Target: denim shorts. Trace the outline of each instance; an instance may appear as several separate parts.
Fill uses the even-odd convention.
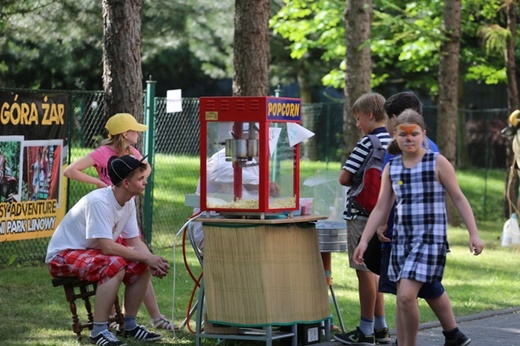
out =
[[[381,257],[381,269],[379,281],[379,292],[387,293],[396,294],[397,290],[397,287],[395,282],[389,280],[387,274],[389,265],[391,246],[384,246],[382,250]],[[440,297],[445,291],[444,287],[440,281],[432,281],[434,282],[424,283],[418,293],[418,297],[425,299],[435,299]]]

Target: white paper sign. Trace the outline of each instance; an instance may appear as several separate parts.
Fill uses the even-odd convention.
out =
[[[270,155],[272,156],[276,150],[281,130],[281,128],[277,127],[270,127],[269,130],[269,145]]]
[[[182,90],[180,89],[177,89],[173,90],[167,90],[166,101],[166,112],[169,113],[182,112]]]
[[[293,146],[304,141],[305,140],[315,135],[313,132],[296,123],[292,123],[290,121],[287,125],[288,137],[290,146]]]

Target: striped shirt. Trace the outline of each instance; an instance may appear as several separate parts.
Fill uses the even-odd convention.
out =
[[[354,174],[358,171],[362,164],[368,156],[373,149],[372,144],[367,134],[358,141],[356,145],[351,154],[343,165],[342,169],[346,170]],[[380,142],[382,146],[386,149],[388,145],[391,140],[391,137],[387,131],[385,127],[379,127],[375,129],[369,134],[376,135]],[[346,206],[343,213],[344,219],[351,219],[357,216],[364,216],[357,210],[353,208],[351,210],[352,217],[347,217],[348,196],[347,194],[346,201]]]

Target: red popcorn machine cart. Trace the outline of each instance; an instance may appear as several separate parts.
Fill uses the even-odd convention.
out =
[[[300,146],[291,139],[296,131],[292,125],[301,123],[301,99],[273,97],[200,97],[201,155],[200,207],[202,212],[216,211],[221,215],[256,216],[263,220],[266,215],[285,214],[292,218],[294,211],[299,210],[299,170]]]

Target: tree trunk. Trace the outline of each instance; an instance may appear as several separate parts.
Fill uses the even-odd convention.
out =
[[[309,82],[310,68],[305,60],[299,62],[299,67],[297,71],[297,77],[300,90],[300,96],[302,104],[308,104],[312,103],[311,83]],[[302,146],[304,157],[312,161],[316,161],[319,160],[316,140],[316,136],[312,136],[302,144]],[[317,110],[314,106],[311,108],[307,108],[308,112],[302,112],[302,126],[315,133],[316,133],[315,122]]]
[[[267,96],[269,91],[269,81],[268,77],[269,63],[269,25],[268,23],[270,15],[269,6],[269,0],[236,0],[235,5],[234,53],[233,60],[234,65],[233,96]]]
[[[516,77],[515,48],[517,19],[516,12],[516,1],[510,1],[506,7],[507,19],[507,27],[511,35],[507,40],[506,45],[505,59],[508,87],[508,107],[509,113],[519,109],[518,92]],[[504,202],[504,209],[505,217],[508,218],[513,211],[513,205],[510,205],[509,200],[516,204],[517,209],[520,209],[520,200],[517,196],[517,186],[518,176],[515,171],[514,174],[510,175],[511,171],[509,168],[514,164],[514,154],[512,150],[512,140],[510,144],[507,148],[506,171]],[[509,185],[508,183],[511,178],[511,182]]]
[[[456,122],[457,144],[457,167],[461,169],[468,169],[472,167],[472,164],[469,156],[468,145],[468,132],[466,126],[468,110],[459,113]],[[464,77],[459,74],[458,87],[458,105],[464,105]]]
[[[360,131],[357,129],[355,120],[352,113],[352,106],[357,99],[364,94],[370,92],[371,88],[371,63],[370,48],[368,45],[361,47],[370,37],[373,12],[372,6],[372,0],[347,0],[346,3],[347,8],[345,14],[346,56],[346,62],[345,85],[344,94],[345,98],[343,138],[344,138],[344,148],[342,158],[343,163],[350,154],[361,135]]]
[[[104,38],[103,43],[103,81],[105,96],[105,111],[108,118],[115,113],[126,112],[132,114],[139,122],[143,121],[143,81],[141,65],[141,20],[142,0],[103,0]]]
[[[438,80],[439,84],[438,116],[437,129],[437,134],[444,134],[441,136],[437,136],[437,143],[442,154],[455,166],[456,160],[456,119],[458,115],[458,91],[460,36],[461,0],[444,0],[443,25],[447,40],[442,43],[441,49]],[[448,220],[450,224],[456,226],[460,224],[461,220],[451,200],[448,197],[447,204]]]
[[[509,1],[507,8],[507,27],[511,35],[508,37],[506,45],[506,53],[505,58],[508,87],[508,103],[509,111],[511,112],[519,108],[519,99],[516,77],[515,48],[517,20],[516,9],[516,1]]]
[[[130,113],[142,124],[144,116],[143,95],[143,81],[141,65],[141,22],[142,0],[102,0],[104,33],[103,44],[103,78],[105,114],[107,119],[115,113]],[[142,196],[136,199],[139,228],[144,231]],[[141,152],[142,145],[141,137],[137,146]]]

